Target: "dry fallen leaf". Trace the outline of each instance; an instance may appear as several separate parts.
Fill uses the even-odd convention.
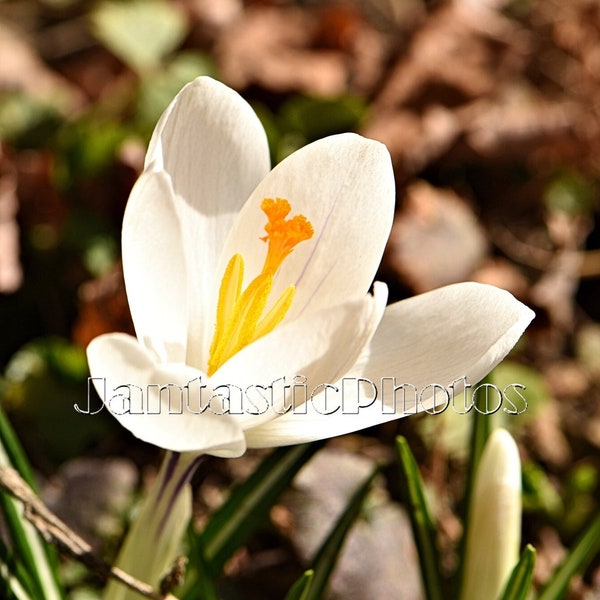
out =
[[[527,296],[529,285],[527,280],[515,265],[503,258],[493,257],[495,258],[488,258],[472,275],[472,280],[478,282],[496,286],[508,291],[518,298],[524,298]]]
[[[413,176],[448,151],[461,133],[462,129],[455,113],[439,105],[429,107],[421,116],[409,110],[401,110],[376,113],[373,117],[363,128],[361,133],[366,136],[382,142],[388,147],[395,165],[398,179],[402,180]]]
[[[475,217],[464,201],[451,191],[439,189],[421,181],[413,184],[407,189],[405,204],[396,217],[386,251],[385,266],[394,272],[418,294],[448,284],[462,281],[468,278],[484,259],[487,251],[486,238]]]
[[[350,5],[341,4],[309,9],[305,8],[256,6],[249,8],[228,26],[223,27],[215,48],[215,54],[222,80],[237,89],[244,89],[254,84],[277,93],[295,91],[324,96],[335,96],[350,92],[368,94],[381,78],[388,54],[388,46],[384,35],[369,24],[360,12]]]
[[[314,14],[296,8],[256,7],[246,10],[243,18],[234,23],[232,27],[225,31],[215,49],[216,58],[223,81],[237,89],[244,89],[253,84],[278,92],[295,90],[324,95],[337,95],[346,91],[346,67],[343,53],[335,50],[311,50],[311,44],[320,24]]]
[[[427,104],[435,103],[453,105],[488,94],[500,86],[502,82],[522,66],[527,41],[522,32],[515,23],[501,18],[498,13],[489,10],[473,15],[468,6],[457,2],[443,5],[429,16],[415,33],[407,50],[401,54],[375,102],[374,110],[386,110],[404,105],[413,105],[423,98]]]
[[[19,228],[16,219],[18,208],[18,200],[16,192],[17,186],[17,178],[16,173],[7,160],[3,160],[2,150],[0,146],[0,293],[11,293],[16,291],[22,283],[23,274],[19,258]]]
[[[0,20],[0,84],[0,91],[4,89],[18,89],[31,96],[36,97],[46,102],[51,102],[58,108],[62,108],[65,112],[72,111],[77,107],[81,105],[82,97],[68,81],[46,66],[39,57],[33,46],[22,31]]]
[[[73,334],[74,341],[82,346],[86,346],[95,337],[104,333],[119,331],[133,334],[134,332],[126,296],[122,269],[119,265],[98,279],[90,281],[80,287],[80,306],[79,315],[74,327]]]

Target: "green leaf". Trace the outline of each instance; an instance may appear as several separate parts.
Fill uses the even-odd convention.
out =
[[[325,98],[302,96],[294,96],[283,105],[279,117],[282,131],[293,131],[300,134],[310,141],[328,135],[354,130],[359,126],[361,118],[365,115],[366,107],[364,100],[357,97],[343,96],[336,98]]]
[[[564,493],[564,512],[560,524],[560,531],[566,536],[572,536],[581,530],[597,510],[596,490],[598,485],[598,472],[595,466],[589,463],[578,463],[571,468]]]
[[[29,576],[31,583],[27,591],[34,597],[46,600],[58,600],[62,598],[62,593],[59,588],[57,575],[51,549],[47,547],[35,529],[23,516],[23,507],[21,503],[4,493],[0,493],[0,505],[10,537],[16,560],[21,563]],[[32,481],[31,469],[4,414],[0,409],[0,465],[16,467],[25,479]],[[14,456],[15,463],[11,462]]]
[[[199,52],[189,50],[177,54],[170,62],[167,67],[144,78],[139,87],[135,111],[135,122],[137,130],[145,137],[149,137],[162,113],[184,85],[200,75],[215,75],[216,69],[209,56]]]
[[[56,148],[59,160],[57,167],[57,182],[65,188],[78,182],[85,181],[100,176],[114,163],[119,147],[127,136],[127,129],[124,124],[109,118],[92,118],[87,116],[63,127],[57,137]]]
[[[469,513],[476,472],[482,454],[486,443],[492,428],[492,424],[493,414],[485,414],[485,410],[477,411],[474,406],[472,413],[472,427],[469,448],[469,462],[467,468],[467,478],[465,490],[462,520],[465,525],[459,548],[459,554],[460,558],[459,567],[454,577],[454,589],[459,591],[462,587],[463,573],[465,560],[467,533],[467,529],[469,521]],[[484,385],[490,384],[489,376],[481,381],[477,388],[482,389]],[[472,400],[476,403],[478,399],[482,399],[483,394]]]
[[[0,408],[0,441],[6,454],[7,463],[17,470],[26,483],[35,491],[37,490],[32,470],[21,446],[2,408]]]
[[[114,424],[106,410],[96,415],[81,414],[74,409],[75,404],[84,409],[88,392],[87,378],[89,374],[85,351],[64,339],[52,337],[34,340],[22,348],[13,356],[6,369],[6,385],[4,405],[10,406],[11,412],[21,425],[21,430],[33,448],[49,462],[62,462],[80,454],[100,439],[104,439]],[[90,403],[95,411],[101,401],[92,396]],[[30,483],[32,478],[23,473],[24,478]]]
[[[292,96],[282,107],[277,117],[276,122],[278,132],[276,146],[273,155],[275,162],[279,162],[309,142],[333,134],[356,130],[359,126],[362,119],[366,113],[366,105],[363,99],[357,97],[343,96],[336,98],[323,98],[307,96]]]
[[[536,552],[532,545],[528,544],[523,551],[518,563],[514,568],[504,590],[500,600],[526,600],[531,586],[535,564],[536,556]]]
[[[561,519],[564,515],[564,508],[562,500],[546,471],[539,465],[533,462],[529,461],[524,464],[522,469],[523,477],[523,509],[533,513],[535,511],[544,513],[553,519]]]
[[[221,571],[226,561],[238,547],[244,544],[249,537],[264,521],[273,505],[281,493],[289,484],[300,469],[323,444],[313,443],[278,449],[271,453],[245,482],[233,491],[226,502],[216,511],[200,537],[200,542],[203,546],[205,559],[211,574],[216,575]]]
[[[293,585],[288,592],[284,600],[308,600],[308,594],[310,590],[314,576],[314,570],[307,570]]]
[[[20,148],[25,148],[43,146],[56,131],[61,121],[61,117],[57,109],[18,90],[0,92],[0,139]]]
[[[549,184],[544,193],[544,201],[546,208],[552,211],[563,212],[569,215],[574,216],[588,213],[593,210],[596,193],[593,183],[584,176],[576,171],[570,170],[564,170],[556,175]]]
[[[543,377],[533,368],[507,360],[496,367],[488,376],[488,380],[498,388],[503,394],[502,409],[496,413],[499,421],[497,425],[507,428],[513,433],[524,427],[554,401],[552,393]]]
[[[36,564],[34,555],[28,542],[28,537],[26,531],[27,523],[22,514],[22,510],[18,502],[2,491],[0,494],[0,511],[6,523],[11,546],[14,550],[14,552],[30,575],[30,586],[27,588],[29,593],[33,595],[39,595],[43,593],[43,589],[40,581],[36,579]]]
[[[194,600],[197,598],[202,598],[202,600],[218,600],[218,595],[207,565],[204,556],[204,550],[202,546],[200,537],[194,532],[192,519],[188,528],[188,532],[189,550],[188,555],[189,563],[183,586],[177,597],[181,597],[185,600]]]
[[[398,435],[396,439],[396,447],[400,468],[400,474],[403,487],[406,491],[406,499],[408,511],[411,522],[415,543],[417,547],[421,570],[421,576],[427,600],[442,600],[443,596],[438,554],[435,541],[436,533],[434,525],[430,516],[426,501],[421,478],[413,455],[405,438]]]
[[[364,501],[371,489],[372,484],[380,469],[378,466],[352,496],[344,511],[321,546],[312,562],[311,568],[314,573],[312,582],[304,597],[305,600],[318,600],[324,597],[325,590],[340,553],[341,548],[346,537],[352,526],[360,514]]]
[[[474,406],[472,412],[473,418],[470,442],[469,457],[469,463],[467,471],[467,481],[465,493],[466,504],[465,507],[465,518],[468,514],[468,505],[470,501],[476,473],[481,456],[492,429],[492,424],[493,414],[486,414],[485,410],[478,411]],[[486,385],[492,385],[489,378],[484,378],[476,388],[481,389]],[[483,393],[472,400],[476,403],[483,397]]]
[[[187,25],[183,14],[172,4],[159,0],[142,0],[120,1],[111,0],[100,3],[90,16],[94,33],[99,40],[111,51],[134,70],[140,74],[159,67],[166,56],[176,48],[186,35]]]
[[[559,600],[564,598],[567,588],[571,579],[576,573],[585,569],[589,563],[600,550],[600,514],[591,523],[572,548],[570,552],[548,581],[539,595],[537,600]]]
[[[27,572],[21,563],[17,562],[9,549],[4,542],[0,538],[0,597],[7,600],[32,600],[32,594],[26,590],[31,590],[35,589]]]

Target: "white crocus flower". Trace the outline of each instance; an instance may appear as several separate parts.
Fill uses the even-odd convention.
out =
[[[270,171],[268,146],[263,128],[249,105],[234,91],[205,76],[185,86],[164,113],[152,137],[144,171],[131,193],[123,223],[122,248],[126,288],[138,339],[117,333],[98,337],[87,347],[91,372],[101,396],[120,423],[143,440],[172,451],[238,456],[248,447],[279,446],[339,435],[402,416],[403,411],[382,410],[382,396],[355,414],[332,411],[310,401],[282,415],[292,398],[294,376],[305,376],[309,390],[347,378],[368,378],[382,393],[381,378],[396,377],[395,384],[409,383],[426,392],[420,398],[426,406],[434,382],[447,387],[462,377],[475,384],[509,353],[534,314],[505,291],[472,282],[450,286],[386,307],[386,286],[376,283],[373,295],[368,294],[391,228],[395,197],[393,172],[389,154],[383,144],[352,134],[332,136],[303,147]],[[201,415],[198,404],[182,402],[181,412],[142,405],[138,399],[151,395],[148,384],[187,386],[190,397],[201,390],[203,401],[234,385],[245,391],[249,386],[266,386],[283,378],[290,386],[270,410],[259,410],[256,400],[243,406],[243,414],[219,414],[214,401]]]
[[[271,170],[265,131],[250,106],[234,91],[205,76],[185,86],[164,113],[153,134],[144,170],[132,192],[124,215],[122,245],[125,282],[137,338],[118,333],[97,337],[87,348],[93,380],[108,410],[136,437],[173,452],[238,457],[249,447],[271,447],[335,436],[394,419],[434,403],[432,382],[446,386],[462,378],[475,384],[509,353],[534,314],[506,292],[490,286],[467,283],[448,287],[386,307],[386,286],[375,283],[373,296],[369,291],[391,229],[395,203],[394,174],[386,146],[353,134],[332,136],[302,148]],[[379,388],[376,402],[352,397],[351,386],[346,386],[345,409],[330,409],[332,387],[343,378],[367,378]],[[392,406],[393,398],[381,388],[381,379],[393,377],[421,391],[421,406]],[[223,390],[244,390],[253,389],[254,398],[228,404]],[[262,403],[272,382],[288,384],[264,411]],[[176,470],[180,477],[167,476],[174,491],[188,475],[185,453]],[[308,390],[322,391],[312,401],[298,398],[298,375]],[[172,383],[160,397],[163,405],[151,404],[150,394]],[[177,409],[168,411],[168,390]]]
[[[517,445],[509,433],[503,429],[496,429],[487,441],[478,466],[471,500],[465,556],[464,579],[461,600],[479,600],[483,598],[498,598],[503,590],[513,569],[518,561],[521,533],[521,465]]]

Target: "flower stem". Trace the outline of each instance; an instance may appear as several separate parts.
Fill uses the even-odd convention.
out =
[[[156,481],[151,491],[143,501],[140,510],[127,535],[115,564],[126,572],[156,588],[177,557],[178,547],[191,517],[191,491],[188,484],[201,457],[195,454],[183,454],[168,452],[165,456]],[[105,600],[138,600],[141,596],[117,582],[111,581],[106,588],[103,596]]]

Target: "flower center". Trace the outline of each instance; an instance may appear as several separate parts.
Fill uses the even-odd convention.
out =
[[[291,305],[295,292],[295,285],[289,285],[268,311],[264,314],[273,284],[274,276],[285,259],[292,251],[295,246],[313,236],[313,227],[303,214],[286,219],[291,210],[290,202],[281,198],[265,198],[261,204],[261,208],[268,218],[265,228],[267,235],[259,239],[268,243],[267,253],[261,273],[250,282],[246,289],[242,291],[242,285],[244,274],[244,260],[240,254],[233,255],[228,264],[222,279],[218,300],[215,331],[211,345],[208,366],[208,375],[211,375],[232,356],[247,345],[270,332],[283,320]]]

